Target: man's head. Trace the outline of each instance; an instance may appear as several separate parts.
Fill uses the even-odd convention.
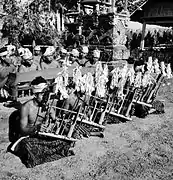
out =
[[[51,46],[47,47],[47,48],[44,54],[43,55],[43,62],[47,64],[49,64],[54,60],[55,56],[55,54],[56,50],[54,46]]]
[[[78,59],[79,55],[79,51],[76,49],[72,49],[71,53],[70,54],[70,61],[72,61],[72,63],[76,61]]]
[[[7,47],[4,47],[0,49],[0,56],[1,60],[4,60],[7,56],[8,54]]]
[[[144,70],[144,65],[145,65],[144,61],[140,60],[137,61],[136,60],[134,66],[135,72],[143,72]]]
[[[45,53],[42,55],[49,57],[49,56],[53,56],[55,54],[56,50],[54,46],[49,46],[48,48],[47,46]]]
[[[34,49],[34,54],[37,55],[35,56],[40,55],[41,51],[41,50],[40,46],[36,46]]]
[[[80,50],[80,58],[86,57],[88,54],[89,50],[87,46],[82,46]]]
[[[23,56],[25,52],[25,48],[21,47],[16,51],[18,51],[18,55],[22,57]]]
[[[39,103],[42,103],[44,100],[44,94],[47,90],[48,87],[47,82],[43,77],[39,76],[35,78],[31,83],[32,91],[36,98]]]
[[[61,58],[64,59],[65,59],[65,58],[67,54],[67,50],[62,47],[61,46],[59,53]]]
[[[93,59],[92,59],[94,64],[95,63],[98,61],[99,61],[100,55],[100,51],[98,50],[94,50],[93,53]]]
[[[21,55],[22,59],[22,64],[26,66],[30,66],[29,67],[33,64],[33,57],[31,52],[27,47],[26,49],[25,47],[24,52],[21,52],[24,54]]]
[[[10,56],[14,55],[16,51],[16,47],[13,45],[7,45],[8,56],[9,55]]]
[[[130,64],[134,64],[135,63],[135,59],[134,58],[130,56],[127,61],[129,65]]]

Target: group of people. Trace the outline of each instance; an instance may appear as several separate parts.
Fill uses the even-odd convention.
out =
[[[9,139],[11,143],[12,141],[12,146],[11,150],[12,150],[16,141],[21,139],[30,137],[31,138],[39,138],[39,133],[45,121],[47,116],[47,112],[49,113],[49,117],[53,122],[57,122],[57,114],[56,110],[57,104],[51,107],[49,112],[46,108],[48,100],[45,97],[46,92],[50,92],[46,79],[40,76],[35,78],[31,83],[33,94],[33,99],[31,99],[22,104],[20,110],[16,111],[10,116],[9,121]],[[66,58],[68,52],[64,50],[66,49],[61,49],[61,54],[60,52],[61,57],[58,61],[52,60],[52,62],[56,63],[61,66],[65,65],[68,66],[76,65],[83,66],[87,66],[91,64],[87,59],[85,54],[82,56],[86,58],[81,59],[79,57],[80,53],[77,49],[73,49],[70,53],[68,61]],[[141,53],[137,62],[131,56],[126,62],[133,67],[135,72],[138,73],[145,74],[146,70],[150,66],[151,70],[154,65],[156,71],[156,64],[158,69],[162,68],[162,65],[159,66],[159,63],[155,60],[153,63],[152,57],[148,58],[148,62],[144,62],[140,56],[142,55]],[[76,102],[77,98],[86,104],[87,99],[83,100],[80,96],[76,95],[76,92],[72,90],[73,93],[70,94],[70,98],[66,99],[63,103],[63,109],[71,110],[69,106],[74,107]],[[140,109],[135,105],[135,113],[137,112],[140,116],[148,113],[148,109]],[[100,131],[99,132],[91,131],[88,135],[93,136],[104,137],[104,133]],[[93,51],[93,59],[98,57],[94,56],[96,52],[98,53],[99,51]],[[45,61],[43,67],[47,68]],[[90,117],[92,112],[87,112]],[[68,131],[68,128],[64,126],[66,131]],[[43,142],[43,147],[45,147],[45,142]],[[45,55],[46,51],[45,50],[44,57],[46,57]],[[75,153],[71,150],[72,154]],[[84,47],[83,50],[87,50]],[[80,108],[80,102],[78,106]],[[65,115],[62,116],[65,118]],[[20,140],[19,143],[20,146]],[[59,101],[58,104],[59,106]]]
[[[64,65],[71,66],[76,66],[78,65],[84,67],[88,66],[93,65],[97,62],[100,57],[100,51],[98,50],[93,50],[92,56],[88,56],[89,52],[89,48],[86,46],[81,46],[80,48],[72,49],[69,53],[65,48],[61,47],[56,48],[53,46],[48,46],[45,51],[39,46],[35,46],[32,53],[29,48],[25,48],[21,47],[17,49],[14,45],[9,45],[0,49],[0,55],[1,65],[5,63],[7,65],[11,65],[15,67],[15,72],[23,73],[24,72],[42,70],[50,68],[60,68]]]
[[[81,46],[80,48],[72,49],[69,53],[65,48],[61,47],[56,48],[53,46],[48,46],[44,51],[44,48],[39,46],[35,46],[32,53],[30,49],[29,48],[19,47],[21,48],[16,48],[16,46],[12,45],[8,45],[0,49],[0,89],[4,88],[4,87],[8,89],[7,92],[11,91],[10,92],[10,100],[15,101],[16,101],[17,97],[17,87],[15,83],[16,73],[23,73],[31,71],[36,71],[43,70],[51,68],[61,68],[64,66],[76,66],[87,67],[94,66],[97,61],[99,60],[100,56],[100,51],[98,50],[93,50],[90,54],[88,46]]]

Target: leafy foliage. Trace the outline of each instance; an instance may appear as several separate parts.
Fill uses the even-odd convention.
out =
[[[33,40],[35,40],[37,44],[48,44],[46,45],[60,43],[60,35],[56,30],[55,13],[47,10],[49,10],[49,5],[47,0],[37,0],[32,3],[28,6],[22,7],[18,6],[18,5],[15,0],[5,0],[4,3],[4,12],[7,14],[4,18],[4,22],[3,26],[2,31],[4,37],[9,37],[10,44],[11,43],[16,45],[25,44],[31,44]]]
[[[51,0],[50,6],[48,0],[35,0],[31,3],[26,4],[25,6],[21,6],[17,4],[16,0],[4,0],[4,12],[8,15],[4,17],[4,22],[2,32],[4,37],[8,37],[10,42],[17,45],[24,44],[31,44],[34,39],[37,44],[57,44],[61,43],[62,37],[61,39],[61,34],[58,34],[55,27],[56,23],[54,19],[56,10],[60,10],[65,11],[72,8],[72,7],[77,6],[77,0],[65,0],[67,1],[59,0]],[[129,0],[128,9],[132,12],[137,7],[147,0]],[[116,0],[116,7],[117,5],[120,11],[124,6],[126,0]],[[54,11],[49,11],[51,9]]]

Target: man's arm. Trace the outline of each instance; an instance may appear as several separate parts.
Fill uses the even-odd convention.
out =
[[[36,125],[34,126],[33,124],[29,124],[28,116],[29,114],[29,110],[27,106],[28,105],[24,105],[21,109],[21,116],[20,121],[20,125],[19,129],[20,127],[20,132],[22,136],[30,135],[34,135],[35,134],[37,130],[37,126]]]

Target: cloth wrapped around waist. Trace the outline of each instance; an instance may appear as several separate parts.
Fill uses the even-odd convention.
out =
[[[73,151],[69,150],[71,146],[71,142],[65,141],[63,140],[46,138],[28,137],[24,138],[22,137],[16,144],[14,143],[10,144],[8,148],[7,147],[7,151],[19,157],[22,162],[27,168],[31,168],[37,165],[57,160],[67,156],[74,155]]]

